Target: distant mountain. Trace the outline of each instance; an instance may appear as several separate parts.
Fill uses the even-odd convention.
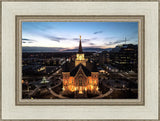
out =
[[[57,48],[53,47],[55,48],[49,47],[22,47],[22,51],[25,52],[78,52],[78,48],[76,49],[69,49],[61,48]],[[107,51],[111,51],[112,49],[113,48],[108,48],[104,49],[100,48],[95,48],[83,47],[83,52],[92,52]]]
[[[123,45],[119,45],[112,49],[111,48],[111,52],[118,52],[123,48],[138,48],[138,45],[128,44],[121,44]]]
[[[65,48],[59,48],[45,47],[22,47],[22,52],[58,52],[63,49]]]
[[[117,46],[110,51],[112,52],[119,52],[121,48],[120,46]]]
[[[108,48],[104,49],[100,48],[83,48],[83,52],[93,52],[104,51],[108,51],[112,50],[112,48]],[[67,52],[78,52],[78,49],[66,49],[68,50],[64,50]]]

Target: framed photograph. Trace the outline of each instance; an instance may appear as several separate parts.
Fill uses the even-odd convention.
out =
[[[49,0],[31,1],[19,0],[15,1],[9,0],[5,0],[1,2],[1,94],[1,120],[75,120],[159,120],[159,6],[160,2],[155,0],[135,1],[108,1],[89,0],[85,1],[81,0],[69,1],[71,0],[61,1]]]
[[[17,105],[38,104],[48,104],[52,105],[56,104],[73,105],[104,105],[108,104],[121,105],[144,104],[143,95],[143,82],[144,74],[143,76],[144,62],[144,28],[144,16],[47,16],[16,16],[17,30],[16,44],[17,52],[17,80],[16,87]],[[39,36],[35,33],[42,32],[38,40],[33,36]],[[122,35],[124,34],[128,35],[128,39]],[[86,36],[83,40],[82,34]],[[138,55],[141,59],[138,62]],[[55,30],[53,27],[57,28],[59,30]],[[82,33],[81,35],[77,35],[78,33]],[[27,36],[31,36],[28,40]],[[41,28],[46,30],[44,32]],[[62,33],[64,30],[64,36]],[[111,37],[112,34],[115,37]]]

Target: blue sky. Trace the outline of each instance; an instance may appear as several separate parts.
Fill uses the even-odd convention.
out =
[[[79,43],[79,37],[81,34],[82,38],[82,46],[84,47],[88,47],[111,48],[115,47],[117,45],[121,44],[125,44],[125,36],[126,38],[126,43],[129,44],[138,44],[138,22],[22,22],[22,46],[25,47],[51,47],[56,48],[73,49],[78,47]]]

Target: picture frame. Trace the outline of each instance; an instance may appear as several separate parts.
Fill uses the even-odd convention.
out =
[[[2,16],[1,21],[2,25],[1,30],[2,34],[1,59],[1,72],[2,98],[1,96],[2,107],[1,105],[2,115],[1,120],[10,120],[14,119],[18,120],[20,119],[29,120],[62,120],[102,120],[129,120],[134,119],[139,120],[143,119],[143,111],[145,111],[148,116],[144,116],[144,120],[152,119],[159,120],[159,108],[157,108],[159,97],[157,93],[151,95],[156,98],[151,102],[149,95],[152,91],[150,90],[159,91],[157,84],[159,85],[159,68],[156,64],[157,62],[159,66],[159,60],[157,56],[159,56],[158,47],[159,26],[158,19],[154,23],[150,21],[153,20],[153,16],[158,13],[157,19],[159,16],[159,11],[158,9],[160,2],[155,0],[135,1],[130,1],[124,0],[119,3],[116,0],[112,2],[108,0],[106,1],[89,0],[85,1],[81,0],[73,1],[58,1],[53,0],[43,1],[20,1],[22,0],[12,1],[5,0],[1,2],[1,8]],[[136,100],[108,100],[95,100],[61,100],[22,100],[21,97],[21,64],[22,51],[21,48],[22,43],[20,42],[21,36],[21,21],[138,21],[139,23],[139,63],[139,79],[141,80],[139,84],[139,93],[140,97],[138,101]],[[116,12],[118,4],[123,4],[127,5],[133,9],[138,3],[141,8],[141,13],[136,15],[132,10],[127,13],[124,12],[125,9],[121,9],[121,13]],[[155,37],[154,42],[150,42],[151,47],[151,51],[155,53],[152,56],[153,60],[149,60],[148,56],[149,54],[149,38],[153,37],[153,35],[145,35],[148,33],[153,31],[146,29],[150,27],[148,24],[150,22],[155,27],[158,23],[158,26],[154,33]],[[125,117],[120,114],[120,108],[123,108],[124,112],[127,112],[127,108],[131,108],[128,110],[135,110],[135,111],[139,110],[139,113],[137,117],[132,116],[129,115]],[[48,112],[50,110],[58,115],[49,117],[50,113],[47,115],[38,117],[35,115],[39,115],[46,110]],[[9,66],[7,65],[11,65],[14,67],[8,73],[12,72],[11,77],[6,77],[7,73],[5,67]],[[109,13],[103,13],[103,16],[96,13],[92,14],[95,10],[102,11],[107,9],[112,11]],[[44,10],[43,14],[39,13],[35,14],[41,8],[37,7],[43,3],[47,4],[48,7],[42,8],[40,12]],[[60,11],[59,14],[55,12],[49,12],[49,9],[54,6],[55,10],[59,11],[60,7],[64,7],[64,10]],[[7,85],[13,92],[12,96],[5,97],[3,96],[8,95],[10,91],[4,91]],[[107,110],[108,107],[113,109],[107,116],[103,116],[106,114],[99,114]],[[22,110],[28,114],[32,112],[31,117],[24,115],[24,113],[20,116],[18,112]],[[76,6],[79,5],[78,10],[70,14],[71,11],[75,9],[74,7],[72,9],[68,6]],[[8,15],[10,18],[14,18],[14,21],[7,25],[7,20]],[[31,4],[32,8],[34,12],[31,16],[32,11],[24,12],[25,9],[26,11]],[[152,87],[148,88],[150,82],[145,80],[149,80],[153,79],[154,83]],[[8,38],[14,38],[14,42],[12,42],[6,48],[6,43],[12,41]],[[9,83],[12,81],[4,81],[13,78],[14,76],[15,83]],[[113,112],[119,112],[119,115],[117,117],[113,117]],[[85,6],[89,7],[84,11],[78,11],[82,8],[87,7]],[[37,110],[38,108],[42,111],[39,113],[32,113]],[[102,7],[103,8],[95,7],[103,4],[107,4]],[[9,104],[6,100],[11,98],[12,101]],[[98,110],[100,111],[98,116],[94,116]],[[62,113],[66,114],[63,118],[59,115]],[[78,114],[74,114],[74,110],[78,110]],[[106,8],[113,4],[113,8]],[[73,117],[68,113],[72,112],[74,115]],[[12,61],[8,61],[9,57],[13,59]],[[67,15],[64,15],[64,11],[65,9]],[[24,10],[22,10],[22,5],[24,5]],[[32,111],[28,108],[33,107]],[[6,33],[9,34],[7,39]],[[86,112],[85,116],[82,112]],[[7,56],[12,55],[12,58]],[[49,108],[48,111],[46,109],[48,106]],[[52,110],[54,106],[55,111]],[[143,9],[143,3],[145,7]],[[150,73],[149,69],[152,70]],[[9,109],[12,107],[12,110]],[[156,6],[155,8],[152,6]],[[16,12],[20,10],[22,11]]]
[[[15,79],[19,82],[16,82],[16,94],[17,96],[16,101],[16,105],[144,105],[144,88],[143,90],[144,82],[144,70],[144,46],[143,48],[144,42],[144,16],[16,16],[16,23],[17,27],[16,29],[17,33],[16,40],[17,40],[16,45],[17,50],[16,54],[17,60],[17,66],[16,70],[20,70],[17,73],[17,79]],[[89,99],[77,99],[79,100],[71,99],[63,99],[59,100],[59,99],[50,100],[46,99],[46,103],[44,99],[42,100],[34,100],[22,99],[21,94],[22,94],[21,79],[22,67],[21,63],[22,54],[21,56],[22,50],[21,51],[22,45],[21,41],[20,43],[22,36],[21,34],[22,22],[29,22],[29,21],[33,22],[34,21],[53,21],[51,22],[58,21],[64,22],[79,21],[85,21],[89,22],[90,21],[94,22],[99,21],[97,22],[110,21],[108,22],[113,21],[123,22],[128,21],[126,22],[133,21],[138,21],[139,23],[139,55],[138,53],[140,59],[139,60],[139,78],[138,85],[140,85],[138,91],[139,89],[139,94],[138,99],[114,99],[104,100],[94,99],[93,101]]]

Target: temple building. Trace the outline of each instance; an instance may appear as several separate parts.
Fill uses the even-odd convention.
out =
[[[98,89],[98,82],[99,84],[98,75],[99,73],[95,64],[90,62],[86,59],[82,49],[81,37],[80,35],[79,49],[77,55],[76,53],[76,58],[74,62],[66,62],[64,65],[62,74],[63,76],[63,93],[65,94],[74,92],[75,94],[75,96],[80,95],[87,96],[87,93],[92,94],[97,94],[99,92]]]

